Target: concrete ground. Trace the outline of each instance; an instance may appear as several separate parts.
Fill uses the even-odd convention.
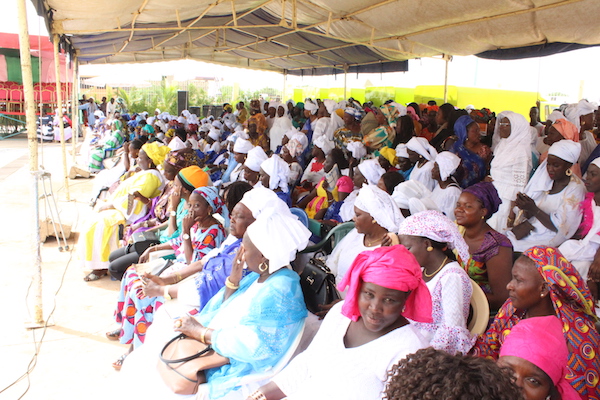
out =
[[[127,346],[106,340],[104,333],[114,328],[113,315],[119,283],[105,277],[98,281],[89,283],[83,282],[84,273],[77,263],[76,246],[77,232],[91,209],[88,205],[93,179],[68,180],[71,200],[67,202],[62,169],[61,146],[57,143],[39,145],[39,161],[52,175],[53,190],[62,223],[72,225],[73,234],[68,242],[70,250],[59,252],[56,239],[51,237],[41,246],[44,319],[51,325],[44,329],[27,330],[26,326],[31,321],[36,297],[34,288],[30,287],[35,269],[34,248],[32,244],[33,218],[35,211],[32,198],[32,180],[29,173],[27,140],[24,135],[0,141],[0,207],[3,224],[0,230],[0,328],[0,400],[17,399],[53,400],[64,399],[104,399],[102,388],[118,375],[110,364],[125,352]],[[29,367],[32,371],[12,387],[6,388],[26,373]],[[40,201],[41,220],[45,218],[44,202]],[[71,166],[71,157],[68,153],[67,160]]]

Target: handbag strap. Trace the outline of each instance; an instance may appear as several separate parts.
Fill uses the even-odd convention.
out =
[[[163,355],[168,346],[177,340],[186,339],[186,334],[180,334],[167,342],[161,351],[160,356],[161,361],[167,364],[182,363],[190,361],[200,357],[208,352],[212,350],[212,346],[208,345],[206,348],[195,354],[179,359],[174,359],[172,360],[164,358]]]

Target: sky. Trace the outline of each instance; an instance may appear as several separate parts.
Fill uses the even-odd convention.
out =
[[[600,103],[600,78],[595,61],[600,59],[600,46],[539,58],[505,61],[481,59],[474,56],[456,57],[450,62],[448,78],[450,85],[494,89],[515,90],[538,92],[542,97],[554,92],[566,93],[568,102],[576,102],[580,97]],[[223,78],[222,85],[232,85],[236,80],[244,90],[256,90],[268,86],[282,89],[284,85],[283,75],[273,72],[247,70],[199,62],[191,60],[182,60],[161,63],[106,65],[81,65],[79,74],[97,76],[110,79],[119,74],[120,80],[137,81],[144,79],[159,81],[165,70],[172,71],[176,80],[185,80],[200,76],[209,76]],[[445,64],[441,59],[424,58],[409,61],[409,71],[405,73],[371,74],[348,74],[347,81],[347,88],[362,88],[367,83],[378,86],[414,87],[418,85],[443,85]],[[343,87],[343,74],[336,77],[288,77],[285,85],[297,86],[332,87]],[[0,32],[18,33],[18,23],[15,0],[8,0],[3,6],[3,12],[0,16]],[[29,33],[36,35],[48,35],[43,20],[36,15],[31,1],[27,0]]]

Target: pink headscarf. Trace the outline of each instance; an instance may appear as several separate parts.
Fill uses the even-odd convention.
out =
[[[576,126],[572,123],[565,119],[560,119],[556,120],[556,122],[552,125],[565,139],[574,141],[575,142],[579,142],[579,132]]]
[[[578,400],[582,398],[565,378],[568,373],[567,366],[569,353],[563,331],[563,323],[555,316],[546,316],[544,317],[533,317],[520,320],[512,329],[506,338],[500,350],[500,356],[513,356],[521,358],[532,363],[545,372],[550,378],[560,394],[563,400]]]
[[[371,251],[365,251],[359,254],[338,286],[342,290],[349,286],[341,313],[356,322],[361,315],[358,305],[358,299],[363,282],[373,283],[380,286],[405,292],[411,292],[406,300],[403,316],[413,321],[429,323],[433,322],[432,317],[432,305],[430,293],[422,278],[422,274],[420,266],[413,255],[402,244],[389,247],[381,247]]]

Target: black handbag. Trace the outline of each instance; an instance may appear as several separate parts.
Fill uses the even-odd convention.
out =
[[[339,293],[336,288],[335,277],[322,259],[315,256],[308,261],[303,270],[300,276],[301,280],[301,285],[307,309],[314,314],[320,311],[319,305],[326,305],[341,298]]]
[[[131,238],[133,242],[133,247],[136,253],[140,255],[146,250],[150,247],[161,243],[156,232],[154,231],[144,231],[142,232],[136,232],[131,235]]]

